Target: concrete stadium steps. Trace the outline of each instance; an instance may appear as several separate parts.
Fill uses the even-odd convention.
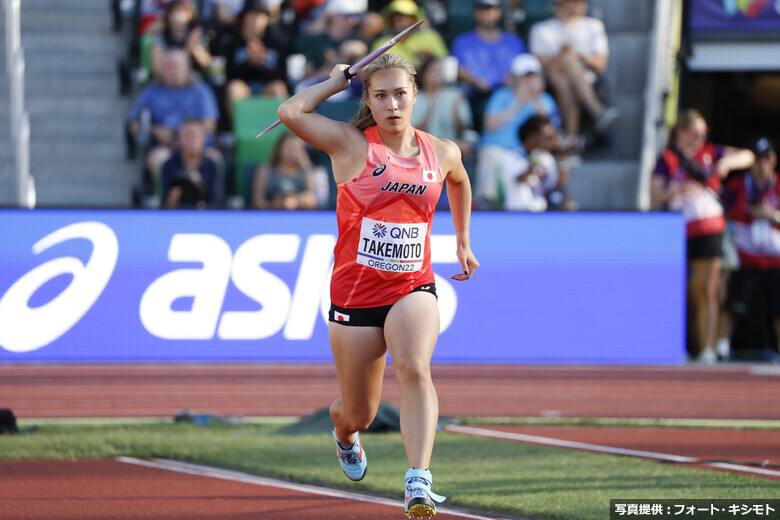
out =
[[[31,136],[31,172],[35,179],[38,205],[42,207],[128,207],[131,203],[130,189],[139,177],[140,167],[138,163],[125,161],[123,125],[131,100],[119,96],[117,60],[126,53],[127,45],[124,37],[112,32],[110,6],[106,0],[23,0],[21,4],[21,37],[26,63],[25,84],[26,106],[30,118]],[[10,145],[0,147],[0,205],[12,205],[15,182],[13,152]],[[0,139],[10,141],[8,114],[9,85],[7,81],[0,81]],[[1,59],[4,73],[4,54]]]
[[[76,177],[82,171],[77,167],[71,167],[57,160],[47,159],[31,166],[39,171],[46,172],[35,176],[37,207],[46,208],[73,207],[108,208],[126,208],[131,206],[131,183],[121,183],[118,179],[127,178],[129,173],[137,174],[137,168],[130,169],[113,161],[92,161],[93,166],[88,174],[83,174],[81,178]],[[67,183],[61,181],[67,177]]]
[[[589,159],[602,160],[607,158],[620,161],[631,160],[639,160],[639,151],[641,144],[641,138],[643,111],[643,94],[633,94],[617,93],[612,96],[613,105],[620,110],[620,116],[607,131],[611,143],[606,150],[595,152]]]
[[[614,210],[633,210],[637,207],[635,199],[639,173],[639,161],[591,160],[576,168],[571,169],[569,185],[569,195],[579,203],[581,210],[605,211]]]
[[[603,19],[608,34],[610,50],[610,62],[606,74],[611,92],[611,103],[620,110],[620,116],[608,130],[610,144],[604,149],[586,155],[584,165],[571,173],[571,193],[584,209],[604,210],[637,209],[635,203],[639,172],[638,165],[641,149],[645,91],[655,0],[591,0],[590,4],[593,14]]]
[[[591,10],[602,19],[606,27],[609,32],[642,31],[647,31],[651,27],[655,0],[590,0]]]
[[[647,77],[647,64],[650,41],[650,34],[646,32],[629,32],[610,35],[610,65],[606,73],[607,78],[612,89],[613,93],[643,95]]]

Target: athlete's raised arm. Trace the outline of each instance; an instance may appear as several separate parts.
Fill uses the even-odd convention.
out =
[[[457,246],[457,256],[463,269],[462,273],[454,275],[452,279],[461,281],[469,279],[480,265],[473,253],[470,246],[470,222],[472,199],[471,187],[468,175],[462,162],[460,150],[456,144],[449,140],[435,139],[436,149],[441,163],[447,185],[447,193],[451,212],[456,232]]]
[[[363,163],[367,154],[368,145],[364,135],[356,128],[345,123],[335,121],[313,112],[317,106],[331,96],[348,88],[349,83],[342,72],[348,65],[336,65],[333,70],[329,79],[305,89],[284,102],[278,109],[277,114],[282,123],[298,136],[311,145],[329,154],[333,162],[334,170],[341,170],[340,165]]]

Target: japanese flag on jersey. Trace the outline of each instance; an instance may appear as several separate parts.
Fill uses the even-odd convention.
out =
[[[348,322],[350,318],[349,314],[344,314],[334,310],[334,317],[336,321],[343,322]]]
[[[438,181],[438,176],[436,170],[423,170],[423,182],[430,183],[434,183]]]

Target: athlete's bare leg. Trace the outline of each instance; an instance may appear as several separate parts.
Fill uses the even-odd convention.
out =
[[[714,348],[717,332],[717,322],[719,310],[718,295],[718,286],[721,261],[716,257],[715,259],[695,259],[691,261],[692,270],[690,286],[693,300],[697,331],[698,354],[708,348]]]
[[[330,342],[335,362],[342,397],[335,400],[330,407],[330,413],[335,423],[336,435],[340,442],[346,446],[354,442],[356,432],[364,430],[369,426],[376,414],[380,401],[383,378],[386,364],[386,347],[382,329],[377,327],[359,327],[342,325],[330,322],[329,327]]]
[[[408,460],[410,467],[428,469],[433,448],[435,433],[438,420],[438,399],[432,380],[430,370],[430,363],[439,332],[439,315],[437,300],[432,294],[424,292],[415,292],[406,296],[393,305],[387,317],[384,330],[388,349],[391,355],[401,394],[401,429]]]

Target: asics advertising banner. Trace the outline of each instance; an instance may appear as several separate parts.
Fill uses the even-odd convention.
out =
[[[332,362],[328,338],[329,281],[336,235],[336,220],[333,212],[283,212],[71,210],[7,210],[0,212],[0,362],[159,362],[174,361]],[[458,282],[449,278],[462,270],[456,256],[455,233],[449,213],[439,212],[434,220],[431,238],[432,265],[436,275],[441,331],[434,363],[565,363],[672,364],[684,361],[684,295],[685,277],[684,222],[679,214],[604,213],[546,214],[475,213],[472,217],[471,246],[482,265],[470,281]],[[411,229],[386,230],[387,236],[402,235],[416,248]]]

